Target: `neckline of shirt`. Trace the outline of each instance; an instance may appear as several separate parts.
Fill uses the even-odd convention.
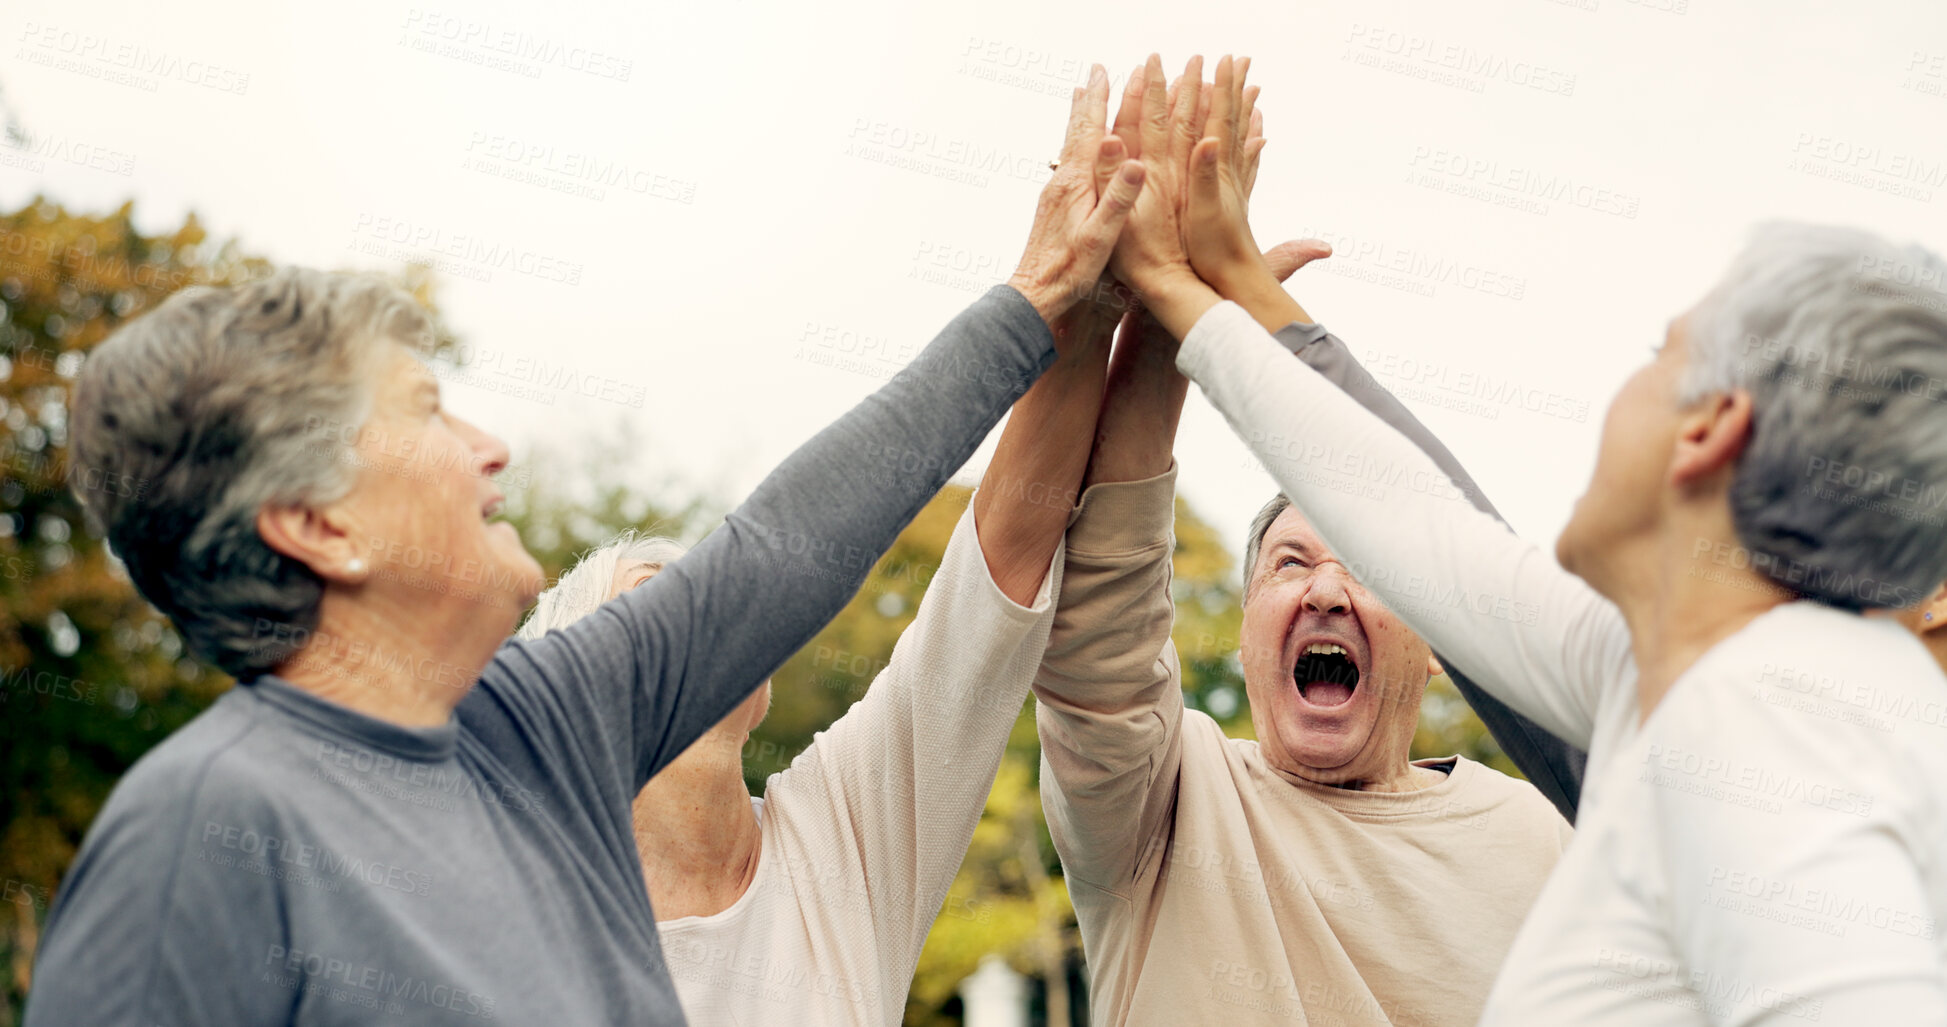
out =
[[[266,674],[238,685],[245,693],[278,712],[335,736],[349,739],[363,746],[420,762],[439,762],[451,756],[457,748],[458,717],[450,717],[444,724],[423,728],[411,728],[372,717],[305,690],[275,675]]]

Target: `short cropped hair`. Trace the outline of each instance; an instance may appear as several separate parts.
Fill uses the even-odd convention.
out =
[[[1280,492],[1264,505],[1253,519],[1248,529],[1243,570],[1244,598],[1248,600],[1251,590],[1254,572],[1263,541],[1271,526],[1286,508],[1292,505],[1290,498]]]
[[[1761,226],[1687,324],[1690,358],[1680,389],[1684,404],[1741,387],[1753,402],[1751,436],[1736,465],[1729,496],[1733,525],[1753,567],[1806,598],[1847,609],[1908,606],[1927,597],[1947,575],[1947,326],[1947,264],[1919,246],[1897,246],[1862,230],[1796,224]]]
[[[351,448],[373,405],[375,355],[384,339],[427,353],[434,339],[432,319],[409,293],[375,277],[292,268],[238,287],[188,287],[122,328],[89,354],[74,392],[69,484],[142,595],[174,621],[192,652],[241,679],[271,670],[291,656],[315,628],[324,581],[302,563],[276,552],[257,534],[256,517],[264,506],[332,503],[349,492],[357,473]]]

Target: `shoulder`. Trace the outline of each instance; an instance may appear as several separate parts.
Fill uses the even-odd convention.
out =
[[[1453,771],[1456,805],[1472,811],[1499,832],[1532,832],[1543,838],[1565,840],[1572,829],[1551,802],[1531,783],[1462,756],[1456,756]]]
[[[180,815],[197,804],[245,805],[264,796],[269,786],[264,757],[277,747],[265,749],[253,744],[261,728],[253,713],[251,696],[233,689],[207,710],[190,721],[140,758],[117,784],[97,821],[137,818],[153,822],[153,818]]]

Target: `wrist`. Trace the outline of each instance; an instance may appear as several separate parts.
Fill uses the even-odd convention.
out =
[[[1016,290],[1035,308],[1051,331],[1058,329],[1058,323],[1070,305],[1062,302],[1052,289],[1025,270],[1017,270],[1005,283]]]
[[[1222,299],[1216,291],[1186,267],[1179,271],[1160,276],[1142,289],[1143,304],[1155,321],[1173,339],[1182,340],[1201,316]]]

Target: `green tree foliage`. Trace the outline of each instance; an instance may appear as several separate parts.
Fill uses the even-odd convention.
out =
[[[89,350],[120,325],[186,285],[237,281],[263,273],[265,266],[226,247],[210,247],[194,218],[165,236],[145,237],[133,228],[129,206],[104,217],[77,216],[39,199],[0,218],[0,493],[0,755],[0,881],[12,906],[1,906],[0,949],[7,961],[6,1009],[18,1008],[48,898],[111,786],[137,757],[200,710],[228,684],[226,677],[185,658],[181,641],[165,620],[134,593],[119,565],[84,523],[78,502],[65,484],[69,392]]]
[[[228,677],[187,657],[181,639],[162,616],[136,594],[122,568],[85,519],[67,481],[68,411],[72,387],[91,349],[121,325],[188,285],[239,283],[269,274],[269,263],[208,239],[193,215],[175,230],[151,237],[136,230],[131,204],[105,216],[77,215],[39,197],[18,211],[0,213],[0,776],[0,960],[6,968],[0,1027],[15,1022],[29,979],[36,941],[58,881],[115,781],[147,750],[200,711],[231,683]],[[415,267],[399,283],[432,308],[433,278]],[[83,476],[76,487],[116,487]]]

